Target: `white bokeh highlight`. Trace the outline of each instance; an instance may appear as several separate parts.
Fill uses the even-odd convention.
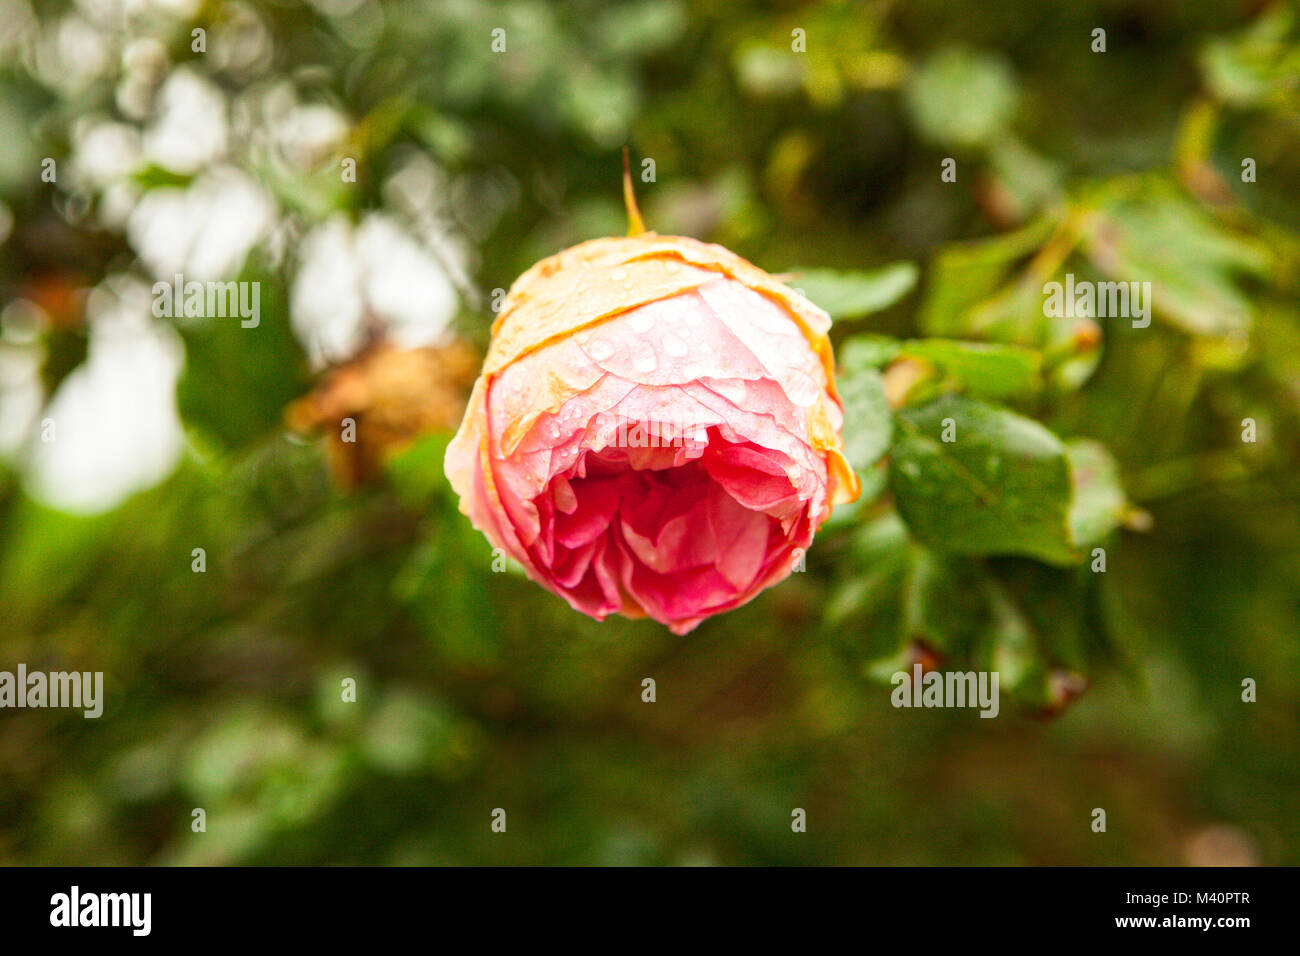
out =
[[[313,362],[318,366],[351,358],[366,340],[368,322],[373,322],[389,341],[406,348],[445,342],[459,301],[454,285],[437,256],[388,216],[371,213],[356,228],[344,217],[335,217],[309,232],[299,248],[300,265],[291,290],[291,323]]]
[[[87,359],[64,380],[41,416],[54,422],[54,441],[41,441],[39,424],[30,442],[26,487],[32,497],[54,508],[75,513],[97,513],[111,509],[133,493],[152,487],[171,473],[183,452],[183,432],[175,401],[176,384],[184,364],[182,342],[172,328],[151,318],[151,290],[138,280],[121,280],[99,286],[87,301],[90,340]]]

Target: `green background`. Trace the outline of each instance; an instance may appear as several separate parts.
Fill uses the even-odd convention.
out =
[[[650,622],[591,622],[514,572],[493,574],[490,547],[461,516],[441,474],[442,433],[389,457],[382,479],[345,490],[329,474],[324,443],[287,437],[284,405],[312,388],[314,373],[287,323],[292,268],[254,251],[243,271],[265,289],[260,329],[183,330],[187,363],[178,390],[188,449],[169,479],[96,516],[61,514],[32,494],[21,453],[0,464],[0,668],[103,670],[108,700],[98,722],[67,711],[0,711],[0,864],[1143,864],[1297,862],[1300,759],[1300,27],[1290,6],[1245,2],[596,2],[214,3],[178,16],[144,7],[104,42],[150,37],[233,99],[273,81],[346,114],[359,182],[340,184],[337,153],[294,175],[271,175],[236,142],[229,161],[258,175],[296,226],[388,207],[387,176],[413,150],[437,163],[457,201],[452,226],[475,252],[457,325],[481,349],[487,342],[489,296],[539,258],[586,238],[623,232],[620,147],[655,161],[656,181],[636,183],[649,227],[721,242],[775,274],[815,268],[804,291],[836,314],[851,445],[868,491],[820,533],[804,573],[681,638]],[[124,231],[75,212],[104,202],[97,191],[40,182],[40,157],[65,158],[82,117],[118,115],[119,47],[98,79],[74,91],[49,84],[33,54],[78,7],[8,1],[0,9],[14,39],[0,61],[0,196],[13,221],[0,255],[0,302],[31,295],[32,280],[84,289],[124,271],[146,276]],[[1098,441],[1117,462],[1096,535],[1108,552],[1104,576],[1081,564],[1063,498],[1044,499],[1025,540],[997,542],[964,524],[961,490],[903,478],[938,393],[942,402],[1001,402],[1065,439]],[[999,716],[892,708],[887,675],[923,651],[963,670],[994,659],[1008,675]],[[1152,327],[1103,318],[1099,344],[1042,317],[1041,282],[1067,273],[1158,282]],[[892,426],[877,369],[898,357],[895,342],[930,335],[1015,346],[981,366],[960,348],[915,346],[932,375]],[[3,349],[38,349],[47,398],[85,356],[87,336],[75,311]],[[190,174],[153,166],[129,171],[141,191],[188,185]],[[218,48],[264,38],[258,57],[220,61]],[[1048,470],[1064,468],[1065,445],[1047,441]],[[208,30],[208,54],[191,52],[193,27]],[[507,810],[507,833],[490,832],[492,809]],[[1257,160],[1257,182],[1241,182],[1241,158]],[[792,809],[807,810],[807,833],[791,832]],[[192,548],[206,549],[207,572],[191,572]],[[1258,442],[1240,441],[1245,417],[1258,422]],[[1242,679],[1257,681],[1258,702],[1242,702]],[[940,179],[944,158],[956,159],[957,182]],[[1106,833],[1092,831],[1094,807],[1107,810]],[[192,809],[206,810],[206,833],[191,830]],[[356,680],[357,702],[341,701],[343,679]],[[1091,51],[1093,29],[1106,29],[1107,51]]]

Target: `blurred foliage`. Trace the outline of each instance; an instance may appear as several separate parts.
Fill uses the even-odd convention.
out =
[[[664,0],[338,0],[141,4],[0,0],[0,417],[0,666],[104,671],[108,701],[98,722],[67,711],[0,712],[0,863],[777,863],[1046,864],[1300,861],[1300,34],[1292,5],[1256,2],[735,2]],[[379,210],[439,266],[456,289],[458,335],[485,347],[494,294],[537,259],[579,240],[623,231],[617,152],[628,142],[650,228],[722,242],[788,280],[835,315],[848,452],[865,493],[823,528],[803,573],[682,639],[649,622],[590,622],[506,567],[460,514],[440,468],[458,374],[439,379],[446,358],[387,359],[383,297],[364,301],[364,340],[327,371],[307,346],[295,296],[304,235],[337,217],[359,229]],[[100,514],[72,514],[50,506],[31,467],[41,412],[96,354],[96,302],[159,276],[138,213],[149,199],[197,199],[214,165],[239,170],[268,192],[273,221],[219,277],[261,282],[261,324],[160,322],[184,350],[176,397],[185,443],[171,476]],[[1003,715],[892,709],[888,676],[911,665],[1001,672]],[[159,93],[173,76],[200,78],[222,103],[222,138],[199,162],[171,161],[159,148]],[[1152,282],[1152,321],[1043,314],[1044,286],[1075,280]],[[161,252],[218,236],[216,202],[173,220]],[[327,421],[353,409],[367,441],[344,461]],[[184,126],[178,156],[214,131]],[[112,170],[104,137],[134,145]],[[1092,807],[1107,808],[1109,832],[1090,832]],[[507,836],[489,830],[494,807],[508,810]],[[791,833],[792,808],[808,810],[808,833]],[[1246,677],[1258,681],[1258,703],[1241,702]]]

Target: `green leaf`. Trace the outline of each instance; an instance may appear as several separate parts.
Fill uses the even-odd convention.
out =
[[[843,430],[846,458],[858,474],[865,476],[888,452],[893,436],[893,418],[880,369],[895,356],[899,343],[886,337],[862,335],[851,338],[840,349],[837,385],[845,410]]]
[[[1067,453],[1071,469],[1073,499],[1069,517],[1072,540],[1076,545],[1083,547],[1099,542],[1121,524],[1128,504],[1120,479],[1119,466],[1107,449],[1098,442],[1079,438],[1067,443]]]
[[[1010,276],[1017,265],[1047,242],[1057,225],[1046,216],[1019,230],[989,238],[952,243],[944,247],[934,259],[929,269],[925,300],[920,317],[920,326],[928,334],[962,337],[972,332],[969,314],[973,308],[994,295]]]
[[[959,48],[948,48],[930,58],[917,69],[905,90],[906,104],[914,122],[924,137],[937,144],[970,147],[989,143],[1005,130],[1016,107],[1018,96],[1016,79],[1009,64],[1001,56]]]
[[[1095,267],[1112,280],[1150,282],[1152,314],[1196,335],[1225,337],[1242,336],[1250,329],[1254,309],[1238,283],[1238,274],[1265,275],[1272,259],[1264,244],[1224,229],[1163,177],[1149,176],[1114,180],[1099,187],[1087,202],[1098,207],[1098,214],[1088,218],[1083,233],[1083,248]]]
[[[906,569],[911,544],[906,527],[895,511],[888,510],[862,522],[853,535],[851,546],[853,572],[844,578],[830,595],[826,610],[826,622],[838,626],[853,616],[872,613],[886,603],[897,591],[897,581]]]
[[[1017,693],[1034,682],[1042,682],[1046,671],[1040,648],[1029,622],[1004,589],[989,576],[985,580],[990,617],[986,635],[988,660],[977,662],[1000,674],[1001,683],[1006,690]]]
[[[1009,135],[1000,138],[991,145],[989,156],[996,182],[1001,188],[1009,212],[1021,222],[1034,212],[1042,209],[1061,198],[1064,169],[1060,164],[1037,153],[1013,136]]]
[[[887,336],[868,334],[858,334],[846,339],[837,350],[839,360],[840,374],[847,374],[857,370],[872,368],[881,370],[898,355],[901,345],[898,340]]]
[[[981,623],[981,596],[976,573],[977,567],[972,562],[947,556],[913,545],[909,550],[911,562],[902,589],[903,608],[900,623],[900,638],[907,642],[922,641],[925,646],[940,652],[946,657],[964,649]]]
[[[845,410],[843,433],[846,458],[855,471],[861,473],[867,471],[887,453],[893,436],[893,421],[892,412],[886,395],[883,376],[876,368],[848,367],[836,379]]]
[[[896,644],[882,655],[875,655],[865,663],[864,672],[873,679],[887,681],[900,670],[910,671],[914,663],[932,666],[941,662],[966,660],[972,642],[984,626],[986,618],[979,567],[974,562],[937,553],[910,541],[893,570],[898,580],[897,608],[893,618]]]
[[[916,265],[910,262],[899,262],[871,271],[845,271],[822,269],[790,269],[795,276],[792,285],[809,299],[827,312],[837,321],[859,318],[886,309],[900,300],[910,292],[917,282],[919,271]]]
[[[1240,107],[1265,105],[1272,99],[1277,106],[1295,106],[1297,91],[1296,77],[1300,72],[1300,42],[1290,36],[1295,22],[1295,12],[1284,3],[1277,3],[1241,32],[1231,38],[1214,38],[1201,52],[1200,63],[1207,85],[1221,101]]]
[[[903,342],[899,349],[899,356],[919,358],[932,363],[953,379],[957,387],[973,397],[996,399],[1018,398],[1036,394],[1043,388],[1042,357],[1038,351],[1017,346],[942,339],[925,339]]]
[[[901,435],[894,448],[891,482],[901,514],[916,537],[940,551],[984,555],[1023,555],[1055,564],[1071,564],[1079,557],[1071,542],[1069,515],[1071,496],[1070,472],[1066,446],[1043,425],[1007,410],[951,394],[922,407],[903,410],[898,416]]]

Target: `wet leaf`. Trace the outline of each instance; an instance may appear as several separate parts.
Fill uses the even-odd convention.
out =
[[[899,412],[900,437],[894,446],[891,482],[900,511],[912,532],[925,543],[943,551],[971,554],[1016,554],[1064,565],[1076,560],[1069,527],[1071,485],[1066,445],[1041,424],[1007,410],[951,394],[922,407]]]
[[[925,339],[905,342],[900,345],[899,355],[923,359],[932,363],[953,380],[954,386],[973,397],[993,399],[1019,398],[1035,394],[1043,388],[1042,356],[1038,351],[1017,346],[941,339]]]
[[[794,276],[790,283],[837,321],[857,318],[886,309],[906,296],[915,286],[919,273],[915,264],[910,262],[898,262],[877,270],[867,271],[844,271],[823,269],[791,270]]]
[[[872,367],[844,366],[836,380],[845,412],[843,432],[845,446],[844,453],[853,469],[860,473],[867,471],[888,452],[893,433],[893,418],[885,390],[884,378],[878,370]]]

